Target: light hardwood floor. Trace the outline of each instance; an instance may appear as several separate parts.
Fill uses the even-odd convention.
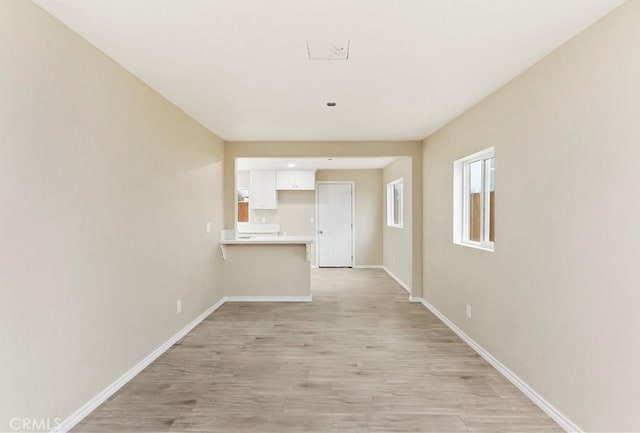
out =
[[[223,306],[77,426],[74,432],[356,432],[561,432],[560,428],[513,386],[421,305],[408,303],[406,293],[381,269],[325,269],[312,271],[313,303],[228,303]]]

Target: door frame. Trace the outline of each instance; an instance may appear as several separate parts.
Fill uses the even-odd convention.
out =
[[[352,222],[351,239],[351,246],[352,250],[351,261],[351,268],[355,268],[356,259],[355,238],[356,223],[355,204],[355,197],[356,193],[355,186],[355,181],[316,181],[315,196],[315,235],[316,239],[315,246],[315,267],[319,268],[319,192],[319,184],[349,184],[351,187],[351,218]]]

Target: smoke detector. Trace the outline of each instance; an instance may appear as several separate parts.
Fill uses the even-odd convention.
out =
[[[307,48],[309,60],[347,60],[349,57],[350,40],[339,42],[331,42],[307,40]]]

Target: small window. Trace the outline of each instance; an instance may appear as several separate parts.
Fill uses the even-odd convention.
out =
[[[387,184],[387,225],[391,227],[402,228],[403,226],[403,179],[401,178]]]
[[[494,149],[493,147],[454,162],[454,243],[493,251],[495,238],[495,166]]]

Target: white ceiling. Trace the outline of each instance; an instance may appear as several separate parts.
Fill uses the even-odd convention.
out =
[[[548,53],[625,0],[207,0],[33,0],[197,120],[227,141],[250,140],[389,140],[422,139],[501,86]],[[342,43],[349,40],[349,60],[309,60],[306,40]],[[325,104],[334,100],[338,106],[329,109]]]
[[[311,158],[271,158],[261,157],[259,158],[237,158],[236,163],[236,168],[238,171],[257,170],[309,170],[348,169],[377,169],[385,167],[397,159],[397,157],[333,157]],[[289,167],[289,164],[295,164],[295,167]]]

